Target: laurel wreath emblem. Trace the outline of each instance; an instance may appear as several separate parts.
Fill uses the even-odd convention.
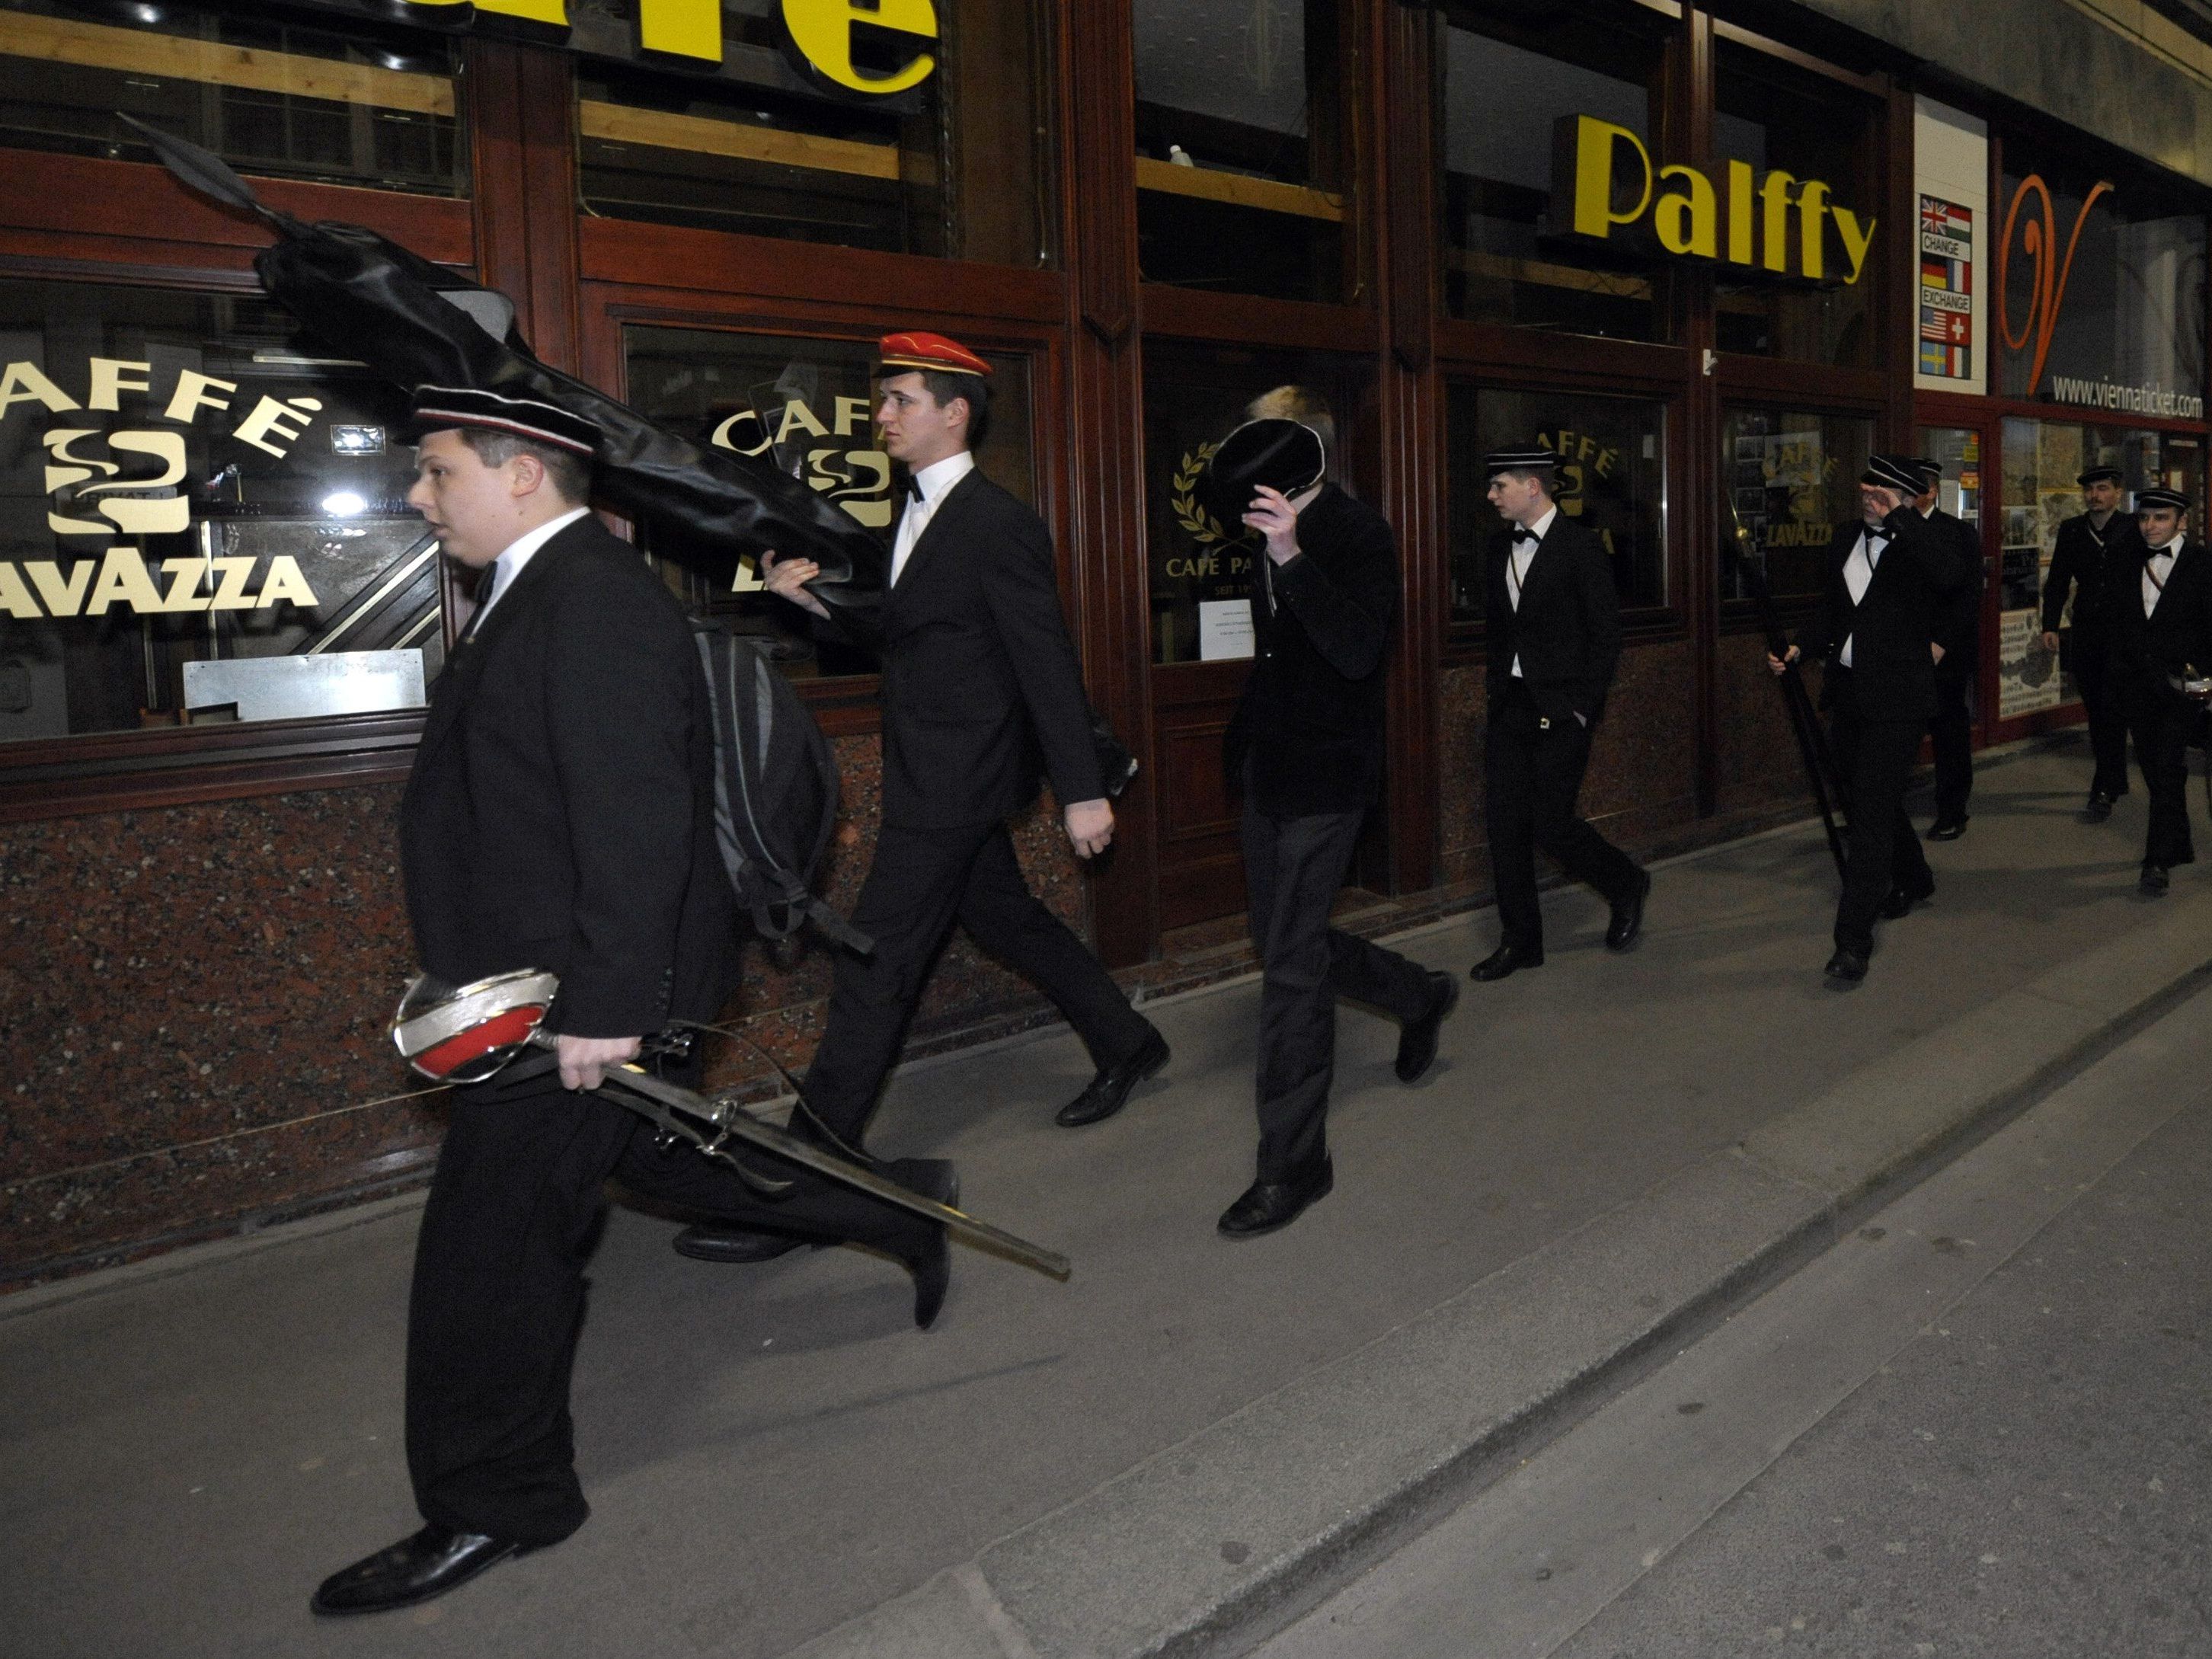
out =
[[[1180,525],[1201,544],[1225,544],[1232,539],[1215,517],[1195,498],[1197,483],[1220,444],[1202,442],[1194,451],[1187,453],[1171,480],[1171,505]]]

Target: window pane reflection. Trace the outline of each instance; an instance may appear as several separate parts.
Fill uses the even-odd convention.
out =
[[[1745,532],[1744,548],[1764,571],[1771,592],[1777,599],[1817,596],[1826,579],[1826,554],[1836,526],[1859,520],[1858,482],[1873,447],[1874,421],[1862,416],[1738,407],[1723,410],[1722,465],[1729,512],[1723,522]],[[1731,552],[1723,551],[1721,590],[1725,599],[1748,599],[1753,595]]]

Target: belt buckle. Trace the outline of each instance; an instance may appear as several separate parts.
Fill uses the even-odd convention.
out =
[[[1551,722],[1548,717],[1540,717],[1539,723],[1539,730],[1548,731],[1551,727]]]

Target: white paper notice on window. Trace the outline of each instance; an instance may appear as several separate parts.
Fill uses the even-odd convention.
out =
[[[1254,633],[1249,599],[1202,601],[1197,606],[1199,623],[1199,654],[1200,660],[1219,660],[1251,658],[1254,653]]]

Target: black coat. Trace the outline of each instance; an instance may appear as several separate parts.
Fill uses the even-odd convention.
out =
[[[1063,805],[1105,797],[1079,666],[1064,622],[1050,535],[1035,512],[979,471],[968,473],[941,498],[872,629],[842,608],[833,615],[842,635],[877,652],[882,660],[884,823],[905,828],[937,829],[997,823],[1034,800],[1042,770]]]
[[[632,548],[587,516],[543,546],[439,677],[398,818],[408,908],[423,968],[455,984],[526,966],[557,971],[562,986],[549,1028],[586,1036],[628,1036],[658,1031],[671,1016],[711,1019],[733,979],[736,907],[712,836],[712,743],[702,672],[683,610]]]
[[[1507,580],[1511,532],[1497,535],[1487,573],[1487,695],[1490,709],[1499,710],[1512,682],[1511,666],[1518,655],[1523,682],[1540,714],[1559,722],[1577,716],[1595,728],[1617,668],[1621,639],[1618,597],[1609,557],[1599,537],[1560,512],[1554,518],[1529,562],[1517,610],[1512,605]]]
[[[1852,605],[1844,569],[1865,527],[1856,520],[1837,527],[1826,556],[1826,579],[1814,616],[1796,641],[1806,659],[1822,659],[1836,657],[1847,638],[1851,641],[1854,680],[1860,709],[1868,720],[1923,721],[1936,712],[1935,668],[1929,646],[1937,638],[1942,603],[1968,576],[1960,546],[1953,537],[1939,532],[1910,505],[1899,507],[1885,521],[1894,535],[1877,563],[1862,602]]]
[[[1385,658],[1397,614],[1399,574],[1391,527],[1377,513],[1331,483],[1297,514],[1297,556],[1269,569],[1261,550],[1252,601],[1255,658],[1224,742],[1224,761],[1233,790],[1243,779],[1249,757],[1253,806],[1265,816],[1280,817],[1364,811],[1380,794],[1384,751]]]
[[[2154,611],[2148,619],[2142,613],[2140,583],[2151,551],[2138,534],[2125,549],[2125,557],[2114,557],[2121,550],[2109,540],[2102,599],[2105,638],[2124,695],[2136,697],[2172,695],[2171,680],[2193,669],[2198,677],[2212,673],[2212,546],[2188,538],[2170,571]]]
[[[1970,673],[1979,661],[1982,599],[1984,588],[1981,534],[1978,527],[1940,509],[1925,517],[1929,527],[1951,537],[1957,545],[1961,579],[1941,603],[1933,641],[1946,652],[1938,675]]]
[[[2077,641],[2083,642],[2100,636],[2106,617],[2106,597],[2110,569],[2125,567],[2138,574],[2146,552],[2136,520],[2117,510],[2108,520],[2100,539],[2086,514],[2071,517],[2060,525],[2041,597],[2043,631],[2057,632],[2070,589],[2073,594],[2074,623]]]

